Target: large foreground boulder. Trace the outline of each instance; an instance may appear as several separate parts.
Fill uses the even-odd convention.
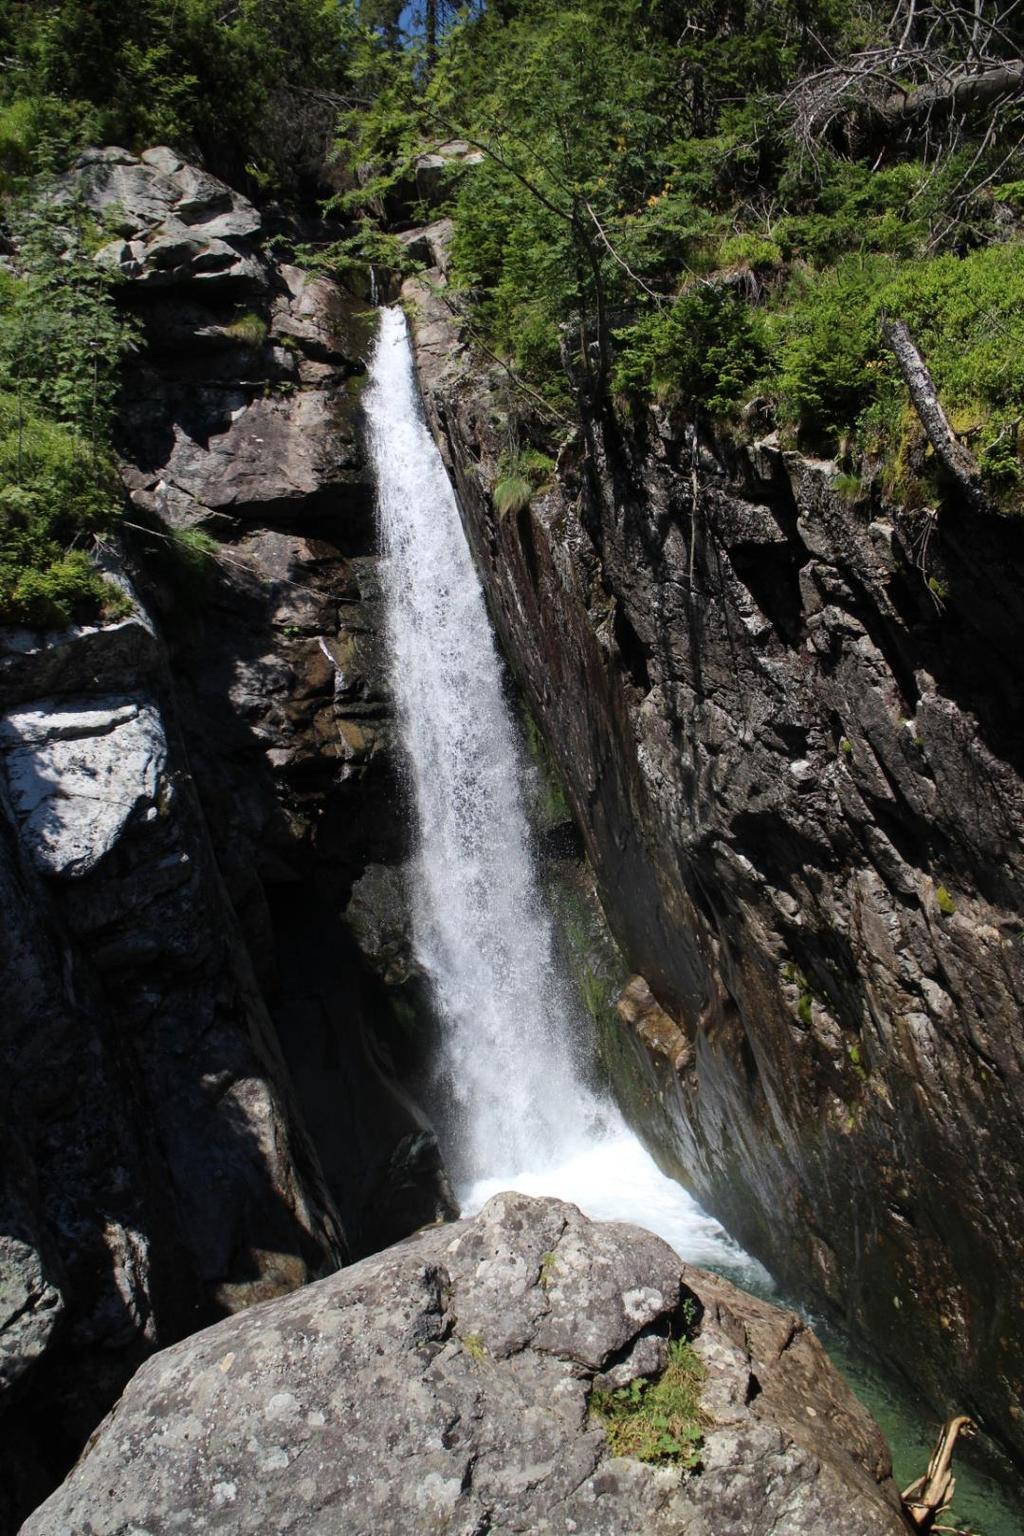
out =
[[[433,1228],[292,1295],[233,1317],[155,1356],[142,1367],[66,1482],[26,1523],[23,1536],[157,1536],[176,1531],[341,1533],[351,1536],[428,1532],[655,1533],[677,1536],[817,1536],[826,1531],[868,1536],[904,1531],[884,1441],[799,1320],[681,1263],[662,1241],[634,1227],[590,1223],[571,1205],[505,1193],[469,1222]],[[695,1326],[695,1348],[705,1364],[703,1441],[698,1471],[614,1457],[588,1405],[593,1385],[616,1385],[664,1366],[669,1334]]]

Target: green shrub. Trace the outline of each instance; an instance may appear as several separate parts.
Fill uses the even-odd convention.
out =
[[[780,265],[783,259],[781,248],[775,241],[754,233],[744,233],[724,239],[718,249],[717,263],[721,268],[748,267],[755,271]]]
[[[102,609],[110,616],[124,612],[127,601],[116,587],[103,577],[85,552],[75,550],[40,569],[27,569],[15,574],[13,581],[5,580],[9,573],[0,565],[0,610],[6,619],[49,628],[61,627],[75,620],[92,618]]]
[[[41,202],[14,208],[11,221],[18,238],[19,274],[0,274],[0,621],[52,625],[98,617],[122,602],[90,561],[86,550],[92,539],[112,525],[124,497],[110,443],[121,359],[133,343],[134,329],[117,314],[112,302],[109,279],[92,263],[89,240],[95,228],[79,207]]]
[[[604,1429],[612,1455],[632,1457],[645,1462],[671,1462],[693,1470],[700,1464],[700,1447],[704,1418],[701,1406],[701,1394],[707,1371],[689,1341],[679,1340],[669,1343],[669,1363],[656,1382],[636,1378],[626,1387],[610,1391],[596,1390],[590,1394],[590,1418]]]
[[[255,349],[262,347],[267,339],[268,331],[267,321],[254,311],[246,311],[233,318],[224,328],[224,334],[244,346]]]
[[[617,333],[618,352],[612,374],[613,388],[621,395],[654,395],[676,401],[691,408],[702,407],[715,416],[730,412],[765,365],[766,355],[760,316],[731,291],[701,285],[685,293],[671,305],[653,312],[640,322]]]
[[[1009,242],[974,250],[961,257],[950,254],[908,261],[889,256],[847,256],[820,273],[808,269],[796,274],[776,303],[770,320],[775,366],[769,385],[785,415],[814,436],[859,433],[861,444],[888,459],[890,490],[909,499],[913,494],[909,449],[922,434],[915,415],[906,411],[907,393],[893,359],[881,343],[881,325],[886,314],[905,320],[924,358],[951,421],[970,423],[972,446],[984,476],[994,489],[1012,493],[1024,478],[1020,456],[1020,403],[1024,396],[1024,250]]]
[[[798,162],[796,172],[784,172],[779,190],[792,211],[783,216],[775,226],[774,238],[788,258],[800,258],[822,264],[832,263],[848,252],[910,254],[920,250],[927,241],[927,205],[921,202],[922,189],[928,187],[928,176],[920,162],[912,161],[875,171],[868,164],[825,155],[813,169]]]
[[[849,257],[820,274],[807,269],[795,275],[773,315],[775,368],[771,386],[784,414],[813,433],[850,429],[870,399],[880,361],[881,342],[876,303],[878,291],[891,276],[893,268],[890,257]]]
[[[0,395],[0,622],[58,625],[95,616],[104,606],[116,605],[112,587],[100,575],[84,550],[69,547],[109,527],[117,513],[121,493],[114,468],[104,447],[94,459],[91,446],[80,439],[71,427],[47,417],[8,391]]]
[[[251,167],[267,188],[292,193],[299,178],[317,175],[336,117],[330,96],[347,83],[348,47],[356,23],[351,8],[319,0],[237,0],[137,0],[125,6],[91,0],[0,0],[0,32],[6,69],[0,80],[0,105],[13,113],[7,120],[0,114],[0,173],[18,176],[66,160],[85,144],[117,143],[135,149],[166,142],[199,157],[214,172],[238,179]]]
[[[37,101],[27,96],[0,105],[0,190],[8,191],[35,169],[35,158],[39,134],[39,114]]]
[[[1024,212],[1024,179],[995,185],[992,190],[994,200],[1005,203],[1018,212]]]

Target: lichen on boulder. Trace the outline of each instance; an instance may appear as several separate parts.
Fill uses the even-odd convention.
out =
[[[222,1532],[388,1533],[509,1531],[706,1536],[797,1536],[843,1529],[866,1535],[904,1531],[883,1440],[799,1320],[681,1263],[663,1241],[635,1227],[589,1222],[574,1206],[504,1193],[493,1198],[474,1219],[428,1230],[292,1295],[232,1317],[154,1357],[142,1367],[66,1482],[25,1524],[24,1536],[208,1530]],[[701,1471],[670,1458],[657,1466],[611,1453],[608,1437],[587,1409],[595,1383],[618,1381],[624,1366],[655,1375],[664,1368],[670,1334],[689,1329],[703,1376]]]

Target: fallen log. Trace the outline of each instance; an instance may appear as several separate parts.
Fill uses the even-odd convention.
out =
[[[907,325],[902,320],[885,320],[882,329],[883,340],[895,356],[912,401],[936,456],[959,487],[970,505],[978,511],[992,511],[992,505],[981,485],[980,470],[972,455],[954,434],[938,398],[937,392],[928,369],[911,336]]]
[[[891,123],[912,121],[939,114],[951,115],[968,110],[993,110],[996,106],[1021,94],[1024,89],[1024,59],[1009,59],[986,69],[912,87],[902,92],[893,92],[880,109],[882,118]]]

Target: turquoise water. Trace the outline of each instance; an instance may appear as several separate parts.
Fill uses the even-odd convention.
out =
[[[765,1282],[758,1283],[758,1277],[725,1271],[726,1277],[774,1304],[792,1307],[812,1327],[848,1385],[882,1430],[892,1454],[894,1481],[902,1491],[925,1472],[943,1422],[904,1382],[882,1368],[844,1334],[781,1292],[764,1271]],[[940,1519],[943,1526],[975,1536],[1024,1536],[1024,1487],[998,1449],[987,1440],[970,1444],[960,1439],[952,1463],[957,1486],[951,1510]]]
[[[853,1349],[841,1335],[814,1318],[813,1325],[833,1361],[861,1402],[881,1426],[892,1452],[895,1480],[902,1490],[924,1473],[942,1423],[906,1389]],[[942,1519],[943,1524],[954,1529],[973,1532],[975,1536],[1024,1536],[1021,1496],[1016,1497],[1003,1482],[986,1473],[975,1461],[968,1461],[961,1441],[953,1462],[956,1490],[951,1512]]]

